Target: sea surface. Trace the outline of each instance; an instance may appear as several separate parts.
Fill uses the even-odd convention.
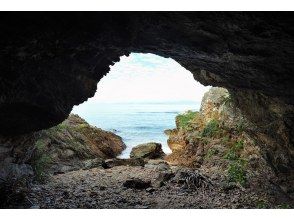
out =
[[[79,115],[92,125],[114,133],[122,137],[127,147],[119,157],[122,158],[128,158],[133,147],[139,144],[150,142],[158,142],[162,144],[163,151],[168,154],[172,153],[167,144],[167,137],[164,133],[164,130],[175,128],[175,116],[188,110],[199,110],[200,106],[200,103],[194,102],[178,102],[174,103],[168,102],[170,103],[90,103],[85,103],[78,106],[75,106],[72,112]]]

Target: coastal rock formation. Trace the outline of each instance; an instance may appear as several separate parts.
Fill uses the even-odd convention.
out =
[[[90,13],[76,12],[72,13],[56,12],[41,13],[35,12],[3,12],[0,16],[1,42],[0,65],[0,133],[4,135],[15,135],[51,127],[60,123],[68,116],[73,106],[83,102],[95,94],[97,83],[109,70],[110,66],[119,61],[120,56],[133,52],[150,53],[172,58],[192,73],[195,79],[205,85],[221,86],[229,89],[233,101],[247,118],[262,130],[256,137],[268,150],[268,158],[277,172],[288,173],[294,169],[293,148],[294,116],[294,89],[293,85],[294,57],[294,14],[290,12],[152,12],[96,12]]]
[[[226,89],[220,88],[212,88],[204,95],[199,113],[189,111],[176,117],[176,122],[177,128],[167,132],[169,135],[168,143],[173,153],[166,157],[167,161],[174,165],[179,165],[197,168],[214,179],[222,180],[227,184],[238,184],[244,187],[254,187],[258,190],[263,190],[267,193],[267,189],[273,182],[281,187],[288,196],[293,196],[293,174],[290,173],[286,176],[277,175],[275,168],[267,157],[267,148],[265,148],[258,142],[250,134],[255,128],[241,112],[232,100],[230,93]],[[254,133],[259,134],[258,129]]]
[[[136,146],[137,147],[132,148],[130,155],[131,158],[137,158],[154,159],[161,158],[165,155],[163,151],[162,150],[162,145],[159,143],[150,142],[150,143],[141,144]]]
[[[77,115],[71,114],[64,122],[52,128],[26,135],[22,135],[15,137],[1,137],[1,155],[0,153],[2,163],[1,164],[1,179],[5,179],[9,172],[7,173],[6,168],[13,167],[19,167],[20,170],[24,170],[22,166],[30,167],[31,171],[27,171],[31,175],[35,172],[35,177],[40,180],[51,174],[58,173],[62,173],[73,170],[82,169],[88,169],[93,167],[102,166],[104,160],[106,159],[113,158],[120,154],[126,147],[121,138],[114,134],[95,127],[90,126],[88,123]]]
[[[237,107],[251,125],[246,128],[246,135],[240,125],[239,133],[229,136],[232,132],[228,130],[222,130],[222,136],[228,135],[223,144],[220,138],[212,145],[207,145],[208,138],[217,134],[219,124],[214,121],[199,128],[195,134],[185,132],[186,138],[179,134],[176,141],[171,141],[174,149],[184,147],[184,151],[176,157],[186,163],[193,161],[196,167],[202,166],[205,162],[203,155],[218,156],[213,167],[217,170],[223,166],[222,155],[231,146],[242,140],[252,146],[260,146],[251,150],[250,157],[262,154],[275,173],[288,178],[287,183],[292,181],[294,162],[294,61],[294,12],[288,12],[90,12],[1,12],[0,17],[0,27],[1,31],[0,42],[0,134],[5,136],[5,142],[1,147],[1,174],[11,177],[31,175],[31,168],[23,165],[31,158],[34,136],[31,132],[56,126],[66,119],[74,106],[83,102],[95,94],[99,80],[108,73],[110,66],[119,61],[120,57],[134,52],[141,53],[152,53],[175,60],[192,73],[194,78],[205,85],[221,86],[229,90],[231,103]],[[242,170],[242,163],[231,165],[231,171]],[[6,172],[2,168],[8,164],[17,164]],[[69,157],[74,154],[71,149],[64,152],[64,156]],[[236,152],[239,158],[248,147]],[[207,146],[217,146],[219,153]],[[247,141],[247,133],[251,139]],[[191,143],[197,143],[197,148]],[[15,137],[21,134],[27,135]]]

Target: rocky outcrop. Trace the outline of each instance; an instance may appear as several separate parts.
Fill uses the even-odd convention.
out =
[[[223,181],[227,184],[238,184],[244,187],[255,187],[256,190],[263,190],[267,193],[270,193],[273,182],[283,189],[283,193],[293,197],[293,187],[291,186],[293,181],[293,174],[289,173],[283,177],[277,174],[272,162],[265,156],[269,154],[261,143],[256,141],[255,137],[250,134],[255,129],[255,134],[259,134],[258,129],[242,113],[234,103],[230,94],[226,89],[220,88],[211,88],[204,96],[202,102],[200,112],[187,112],[181,115],[177,116],[177,128],[168,132],[169,134],[168,144],[172,150],[172,154],[166,157],[168,162],[174,165],[180,165],[197,168],[212,178]]]
[[[32,204],[26,199],[32,181],[41,182],[47,180],[49,176],[75,170],[84,169],[89,169],[95,167],[101,167],[105,166],[105,159],[113,158],[120,154],[126,147],[121,138],[113,133],[91,126],[84,120],[77,115],[71,114],[64,122],[52,128],[24,135],[9,137],[0,137],[0,208],[17,207],[21,208],[30,207]]]
[[[159,143],[150,142],[150,143],[141,144],[136,146],[137,147],[132,148],[130,155],[131,158],[136,158],[153,159],[161,158],[165,155],[163,151],[162,150],[162,145]]]
[[[93,167],[102,166],[104,160],[106,159],[113,158],[120,154],[126,147],[121,138],[114,134],[95,127],[90,126],[85,120],[76,115],[71,115],[64,122],[52,128],[27,135],[23,135],[15,137],[3,137],[0,139],[1,143],[1,161],[5,161],[1,165],[1,175],[7,176],[11,174],[6,172],[6,168],[13,167],[18,167],[21,171],[23,166],[31,167],[30,174],[35,173],[35,177],[40,180],[44,179],[49,174],[62,173],[83,168],[84,169],[88,169]]]

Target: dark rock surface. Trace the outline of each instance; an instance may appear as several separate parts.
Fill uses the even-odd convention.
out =
[[[121,165],[128,166],[144,166],[146,162],[141,158],[133,158],[125,159],[115,158],[111,158],[113,159],[108,159],[104,161],[103,167],[106,169],[108,168],[112,168],[116,166],[123,166]]]
[[[130,180],[126,180],[123,184],[123,186],[127,188],[138,189],[146,189],[150,187],[151,185],[151,181],[144,181],[140,179],[128,179]]]

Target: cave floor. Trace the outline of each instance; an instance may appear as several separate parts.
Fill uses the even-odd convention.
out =
[[[258,194],[250,189],[236,188],[225,191],[220,188],[217,184],[212,189],[196,190],[189,190],[182,187],[173,182],[169,182],[161,187],[156,187],[152,186],[142,190],[123,187],[123,183],[128,179],[134,179],[138,178],[145,181],[151,181],[151,184],[155,183],[160,171],[150,169],[141,167],[122,166],[118,166],[110,169],[95,168],[88,170],[79,170],[53,176],[46,184],[33,185],[32,189],[29,195],[29,199],[33,205],[32,208],[127,208],[136,208],[140,209],[147,208],[257,208],[264,207],[262,194]],[[267,209],[274,206],[267,204]]]

